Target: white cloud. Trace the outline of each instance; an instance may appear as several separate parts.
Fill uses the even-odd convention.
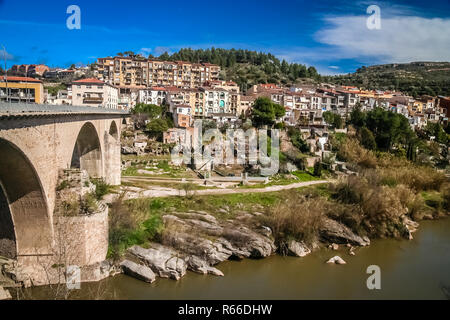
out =
[[[367,16],[348,16],[334,17],[324,19],[331,25],[315,33],[315,40],[330,47],[335,59],[362,59],[377,63],[423,61],[450,61],[450,19],[427,18],[408,16],[402,16],[383,18],[382,11],[381,30],[369,30],[366,26]],[[329,50],[324,50],[319,56],[328,58],[330,54]]]
[[[329,66],[330,69],[339,69],[339,66]]]

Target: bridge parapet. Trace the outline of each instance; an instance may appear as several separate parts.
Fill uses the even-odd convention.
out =
[[[112,109],[97,107],[78,106],[66,105],[59,105],[37,104],[14,103],[10,103],[0,102],[0,115],[15,115],[22,114],[20,115],[29,114],[73,114],[116,114],[125,116],[130,114],[127,111],[118,109]]]

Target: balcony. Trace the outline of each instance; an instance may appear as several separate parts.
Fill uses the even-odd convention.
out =
[[[101,97],[84,97],[83,99],[83,103],[88,104],[99,104],[103,103],[103,98]]]

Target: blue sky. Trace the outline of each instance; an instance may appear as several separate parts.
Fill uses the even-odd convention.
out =
[[[337,0],[296,0],[284,1],[250,0],[206,1],[202,0],[138,1],[70,0],[36,1],[0,0],[0,45],[6,46],[8,65],[20,63],[44,63],[50,66],[67,66],[73,63],[87,64],[99,57],[114,55],[118,52],[129,50],[146,54],[150,53],[157,55],[165,51],[173,52],[182,47],[201,48],[215,47],[248,49],[273,53],[282,59],[314,66],[323,74],[330,74],[352,72],[360,66],[384,63],[420,61],[450,61],[450,5],[448,1],[358,1],[354,2]],[[377,4],[381,10],[381,30],[369,30],[366,26],[367,6]],[[74,4],[81,8],[81,30],[70,30],[66,28],[67,7]]]

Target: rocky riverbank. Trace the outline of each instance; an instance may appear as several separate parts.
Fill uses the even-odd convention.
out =
[[[224,275],[219,269],[220,263],[226,260],[240,260],[245,258],[256,259],[264,258],[277,253],[278,249],[271,229],[257,222],[261,212],[240,212],[234,219],[220,220],[205,211],[188,211],[190,212],[168,214],[163,216],[165,231],[161,238],[159,243],[151,243],[144,247],[134,246],[128,249],[120,265],[125,274],[150,283],[155,281],[157,277],[178,280],[184,276],[187,270],[199,273],[220,276]],[[347,227],[327,217],[320,230],[320,240],[309,245],[293,240],[286,243],[288,254],[292,256],[303,257],[318,249],[328,247],[333,250],[338,250],[340,245],[351,254],[355,252],[356,247],[370,245],[370,240],[366,237],[360,237]],[[334,256],[337,252],[332,252],[329,263],[344,264],[342,259]]]

